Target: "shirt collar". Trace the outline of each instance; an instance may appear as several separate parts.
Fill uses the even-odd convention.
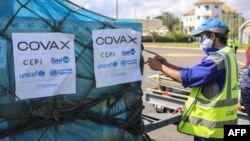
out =
[[[224,47],[220,48],[205,48],[203,49],[204,51],[207,55],[211,55],[213,53],[218,51]]]

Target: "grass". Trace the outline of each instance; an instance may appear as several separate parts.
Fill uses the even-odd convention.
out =
[[[185,47],[190,48],[199,48],[200,44],[198,42],[190,43],[176,43],[172,42],[164,43],[151,43],[145,42],[147,43],[143,43],[144,45],[151,46],[166,47],[182,47],[187,48]],[[250,45],[244,44],[240,44],[239,48],[237,49],[240,50],[247,50],[249,46]]]

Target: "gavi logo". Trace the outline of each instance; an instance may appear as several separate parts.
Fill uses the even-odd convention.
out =
[[[55,57],[51,58],[51,63],[54,64],[61,64],[65,63],[65,64],[69,63],[70,59],[68,56],[65,56],[61,58],[53,58]]]
[[[136,49],[132,48],[128,50],[122,50],[121,53],[123,56],[135,55],[135,50]]]

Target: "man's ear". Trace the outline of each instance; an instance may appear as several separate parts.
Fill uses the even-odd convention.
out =
[[[214,33],[211,33],[210,39],[212,39],[214,41],[216,37]]]

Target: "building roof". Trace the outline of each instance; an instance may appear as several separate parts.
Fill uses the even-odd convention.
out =
[[[211,3],[221,4],[225,3],[221,0],[195,0],[197,1],[193,4],[195,5],[202,4]]]
[[[237,10],[230,7],[224,4],[222,6],[222,11],[226,13],[239,13]],[[189,11],[183,14],[183,16],[191,16],[195,15],[195,8],[194,8]],[[209,16],[211,15],[206,15]]]
[[[190,16],[195,15],[195,8],[194,8],[189,11],[183,14],[183,16]]]

